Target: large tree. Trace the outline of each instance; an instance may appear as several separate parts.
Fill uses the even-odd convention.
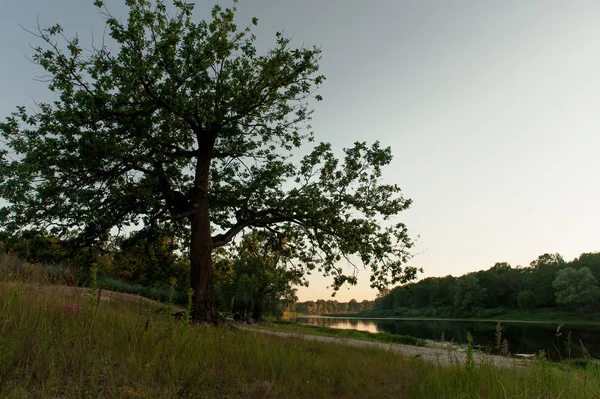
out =
[[[241,31],[234,22],[234,9],[213,8],[210,21],[193,22],[193,5],[177,0],[168,6],[160,0],[125,0],[130,12],[125,20],[112,16],[100,0],[94,2],[105,18],[109,37],[86,48],[75,38],[64,37],[62,26],[39,27],[36,33],[42,44],[34,49],[33,60],[45,70],[48,86],[57,99],[50,103],[39,103],[33,112],[21,106],[0,125],[4,146],[0,163],[0,195],[7,203],[0,212],[2,228],[12,233],[28,226],[80,241],[81,245],[96,245],[112,231],[142,226],[149,229],[168,221],[189,234],[191,282],[194,292],[194,314],[199,319],[215,322],[218,316],[214,300],[212,250],[227,244],[247,227],[266,230],[274,240],[287,240],[293,248],[297,266],[308,272],[314,269],[333,277],[333,287],[356,282],[355,267],[361,263],[372,270],[371,285],[378,288],[415,277],[415,268],[405,267],[411,242],[404,224],[389,219],[410,206],[397,186],[381,183],[382,168],[392,160],[391,149],[359,142],[345,151],[341,163],[328,143],[318,144],[302,158],[297,149],[312,139],[309,103],[324,78],[317,74],[321,51],[315,47],[293,48],[288,38],[277,32],[272,50],[258,53],[251,27],[258,22],[254,19]]]

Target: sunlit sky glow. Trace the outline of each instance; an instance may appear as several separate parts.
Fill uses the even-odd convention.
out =
[[[393,149],[394,161],[385,172],[385,182],[398,184],[415,205],[399,217],[418,239],[412,264],[425,269],[423,276],[457,275],[491,267],[497,260],[525,266],[543,252],[560,252],[568,261],[582,253],[600,251],[600,58],[600,1],[555,0],[410,0],[240,0],[238,22],[245,26],[253,15],[259,18],[257,33],[260,47],[269,48],[278,29],[293,37],[293,45],[320,45],[324,51],[320,70],[328,78],[320,93],[325,101],[316,104],[313,125],[317,141],[330,141],[338,150],[357,141],[379,141]],[[44,84],[32,79],[44,72],[25,58],[33,53],[28,45],[38,43],[17,24],[33,29],[39,16],[42,26],[60,22],[69,36],[78,32],[84,44],[103,35],[103,23],[90,0],[2,0],[0,7],[0,119],[8,115],[17,106],[52,99]],[[358,286],[340,290],[337,300],[372,299],[376,292],[368,287],[368,272],[360,272]],[[312,276],[310,287],[299,289],[300,300],[330,297],[329,280]],[[122,0],[105,0],[113,15],[126,15]],[[198,16],[204,16],[214,2],[198,1]]]

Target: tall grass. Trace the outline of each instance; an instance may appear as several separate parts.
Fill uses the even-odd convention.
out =
[[[383,350],[354,348],[334,344],[270,337],[230,328],[218,328],[191,324],[182,334],[182,323],[171,329],[164,317],[141,303],[119,301],[97,302],[93,329],[89,329],[91,314],[85,311],[86,296],[75,290],[55,290],[12,282],[0,284],[0,370],[0,398],[77,397],[125,398],[184,397],[273,397],[320,397],[412,397],[419,398],[468,397],[527,398],[550,397],[594,397],[600,394],[599,369],[558,368],[541,359],[529,370],[499,370],[488,366],[444,368],[415,359],[406,359]],[[71,311],[71,304],[81,304],[81,311]]]
[[[54,286],[29,280],[13,280],[0,282],[0,398],[323,398],[591,398],[600,396],[600,369],[593,363],[585,370],[565,365],[556,366],[540,358],[527,369],[496,369],[487,364],[464,367],[457,363],[449,368],[427,363],[419,359],[408,359],[381,349],[349,347],[333,343],[312,342],[291,338],[280,338],[228,327],[215,327],[200,325],[179,319],[170,320],[158,311],[159,306],[145,301],[127,301],[118,297],[106,302],[98,292],[90,300],[87,292],[74,288]]]

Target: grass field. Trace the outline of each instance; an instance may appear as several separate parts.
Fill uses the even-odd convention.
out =
[[[356,348],[334,343],[311,342],[293,338],[280,338],[237,329],[231,326],[218,327],[197,325],[186,319],[174,319],[169,310],[172,306],[136,299],[115,297],[107,300],[96,291],[51,285],[33,279],[35,273],[8,276],[0,270],[0,374],[0,398],[369,398],[591,398],[600,396],[600,368],[593,362],[585,369],[569,365],[554,365],[540,358],[526,369],[498,369],[486,364],[479,366],[468,362],[465,366],[443,367],[374,348]]]

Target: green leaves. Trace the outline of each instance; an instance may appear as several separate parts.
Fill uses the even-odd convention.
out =
[[[0,134],[7,146],[0,161],[0,196],[9,204],[1,210],[2,228],[13,233],[33,225],[93,245],[109,236],[112,229],[140,226],[150,230],[169,220],[183,233],[194,218],[210,219],[213,236],[203,236],[202,241],[211,243],[213,248],[225,245],[245,229],[260,229],[272,239],[286,238],[296,264],[305,271],[318,270],[333,277],[333,287],[356,282],[355,269],[361,263],[373,271],[372,285],[377,287],[414,278],[415,269],[402,266],[410,257],[411,244],[405,225],[392,219],[411,205],[395,184],[382,184],[383,168],[391,162],[391,149],[359,142],[344,151],[341,161],[326,142],[319,145],[295,163],[297,149],[312,140],[310,101],[323,99],[315,92],[326,79],[318,73],[321,50],[317,47],[294,48],[290,39],[277,32],[271,51],[259,53],[251,28],[259,22],[255,17],[241,30],[235,20],[235,9],[213,7],[210,21],[192,21],[193,4],[175,0],[170,6],[161,1],[126,0],[129,11],[126,21],[103,10],[109,34],[117,45],[86,50],[77,38],[61,40],[62,27],[55,25],[36,34],[42,45],[34,49],[33,59],[47,72],[49,89],[56,93],[57,102],[40,104],[36,113],[29,113],[23,106],[0,124]],[[104,2],[96,0],[94,6],[104,8]]]
[[[224,307],[234,312],[245,313],[251,313],[255,319],[261,320],[263,314],[268,313],[278,316],[282,315],[282,304],[296,302],[296,290],[292,285],[304,285],[303,271],[287,267],[290,253],[285,240],[275,241],[270,241],[268,236],[257,231],[253,231],[243,237],[239,245],[234,248],[230,256],[231,262],[227,265],[231,269],[225,273],[226,266],[219,268],[217,273],[222,276],[218,284]]]
[[[580,311],[590,311],[597,307],[596,303],[600,296],[600,289],[598,286],[598,282],[588,267],[583,267],[578,270],[570,267],[567,267],[558,271],[556,275],[556,279],[552,282],[552,286],[556,291],[556,299],[557,303],[566,307]]]
[[[372,271],[372,286],[381,287],[415,278],[416,269],[402,267],[410,257],[409,250],[412,245],[404,223],[385,223],[410,206],[410,201],[403,198],[397,186],[380,183],[381,168],[392,160],[389,148],[382,149],[377,142],[370,147],[363,143],[358,143],[352,148],[345,150],[346,156],[342,165],[334,155],[329,143],[321,143],[302,159],[298,167],[291,164],[281,164],[279,171],[274,170],[269,174],[258,176],[246,175],[247,186],[229,187],[228,191],[232,194],[231,207],[244,210],[236,213],[237,222],[229,226],[232,232],[238,226],[261,226],[274,237],[292,237],[292,247],[296,258],[305,263],[308,269],[316,267],[322,273],[333,276],[333,286],[335,290],[345,283],[356,283],[355,269],[361,263]],[[350,264],[350,269],[340,267],[340,263]],[[290,187],[287,191],[281,187]]]

